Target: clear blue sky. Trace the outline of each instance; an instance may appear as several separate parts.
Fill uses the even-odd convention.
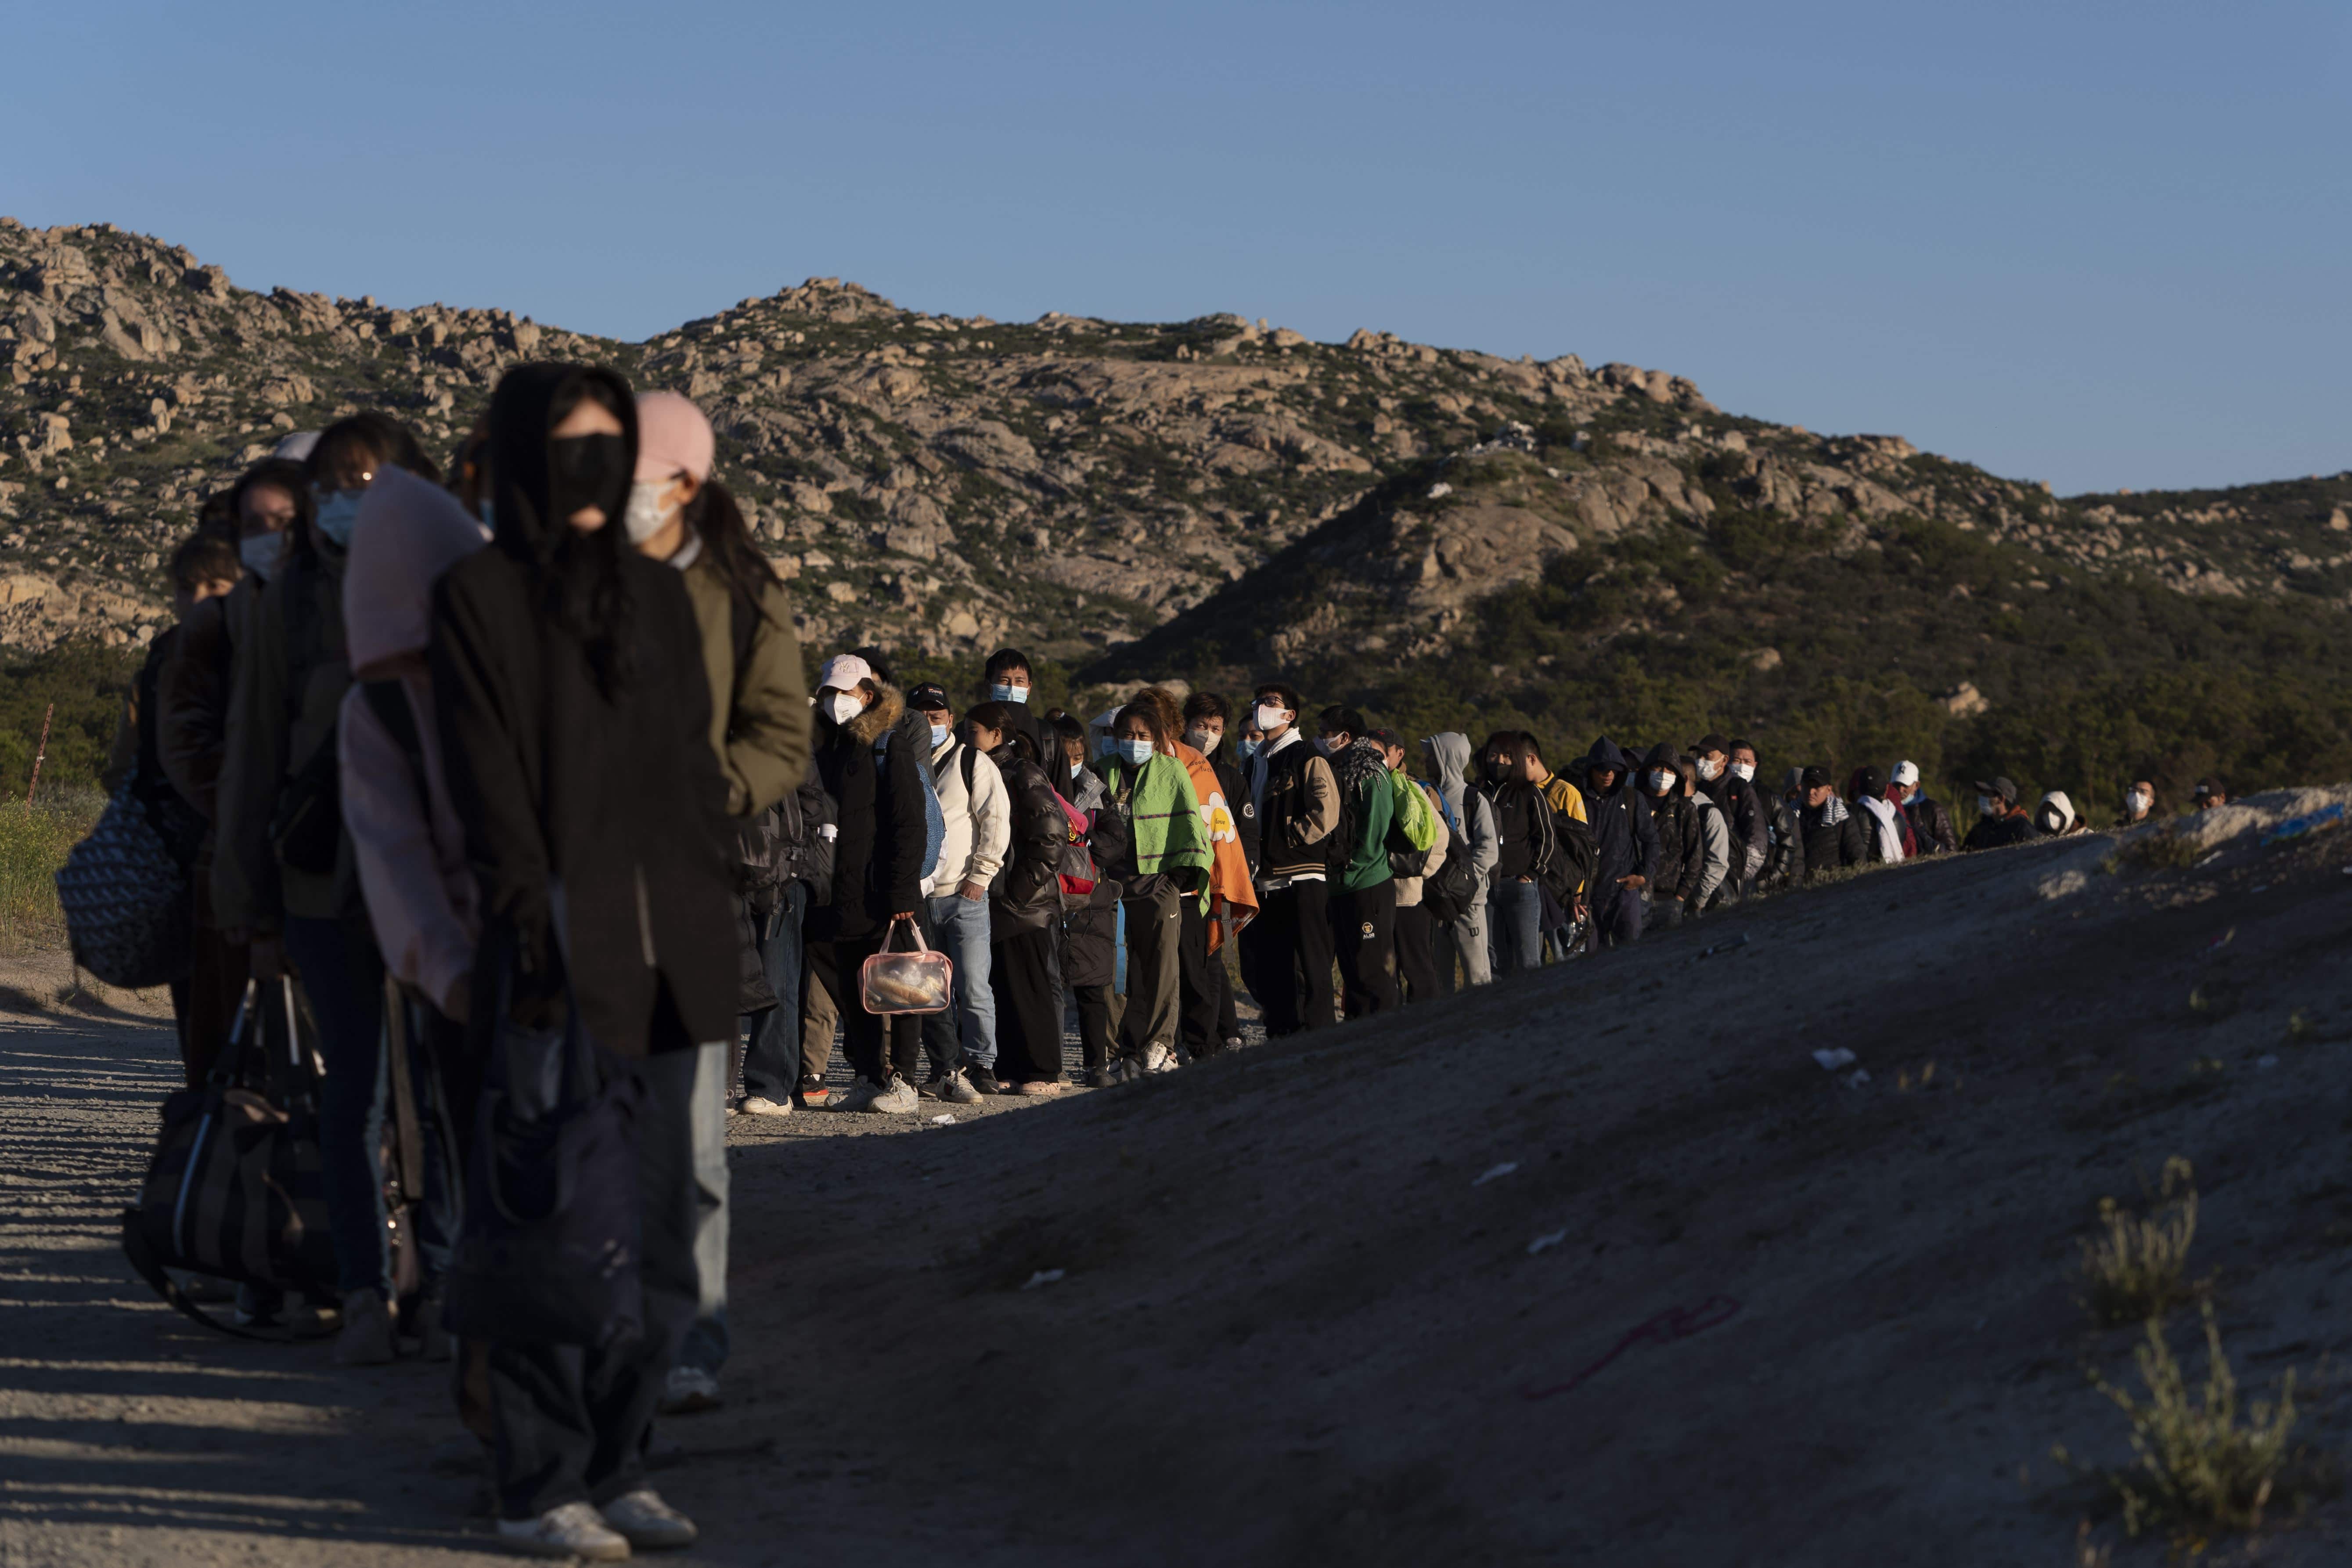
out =
[[[1162,321],[1227,309],[1331,340],[1366,325],[1445,345],[1632,362],[1690,375],[1724,408],[1827,430],[1886,432],[2063,490],[2228,483],[2352,467],[2352,5],[2333,4],[1573,5],[1035,4],[1029,0],[419,5],[89,4],[13,8],[0,126],[0,209],[35,225],[107,220],[184,243],[246,285],[507,308],[577,329],[636,338],[816,273],[849,277],[912,307],[1026,320],[1045,310]]]

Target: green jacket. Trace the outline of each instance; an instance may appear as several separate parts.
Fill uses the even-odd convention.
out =
[[[808,772],[812,715],[789,593],[782,580],[772,578],[761,587],[759,616],[732,606],[728,582],[707,549],[684,570],[683,578],[701,637],[703,659],[712,695],[710,739],[728,785],[730,814],[741,818],[761,812],[800,786]],[[739,669],[734,653],[739,626],[749,631],[749,645]]]
[[[1341,784],[1343,825],[1359,829],[1342,850],[1335,847],[1335,855],[1344,852],[1347,858],[1335,870],[1342,891],[1360,892],[1392,878],[1387,841],[1394,816],[1394,788],[1386,767],[1368,773],[1355,784],[1358,800],[1348,800],[1349,783],[1343,774]]]
[[[1132,876],[1167,875],[1182,893],[1198,893],[1207,885],[1213,852],[1188,769],[1174,756],[1156,752],[1139,771],[1115,755],[1098,763],[1109,800],[1126,808],[1133,840]]]

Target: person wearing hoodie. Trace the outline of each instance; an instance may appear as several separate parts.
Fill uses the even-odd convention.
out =
[[[1799,885],[1807,878],[1801,817],[1807,804],[1806,768],[1792,766],[1784,772],[1779,795],[1773,799],[1770,829],[1770,853],[1762,883],[1777,890]]]
[[[1108,1088],[1115,1018],[1113,1010],[1115,970],[1118,949],[1118,885],[1106,875],[1079,905],[1064,909],[1057,963],[1077,1016],[1086,1083],[1091,1088]],[[1061,758],[1059,775],[1053,780],[1057,793],[1086,817],[1089,831],[1108,800],[1098,775],[1087,766],[1086,725],[1067,714],[1053,723]]]
[[[911,949],[910,935],[897,929],[918,921],[927,833],[921,770],[926,761],[905,733],[903,695],[856,655],[837,655],[821,671],[815,710],[815,768],[837,811],[831,900],[811,907],[805,921],[804,975],[838,1008],[846,1050],[859,1083],[838,1103],[841,1110],[907,1115],[919,1108],[915,1079],[922,1043],[919,1016],[894,1016],[886,1021],[865,1008],[857,993],[862,964],[891,941]]]
[[[1434,828],[1433,841],[1427,851],[1390,849],[1390,868],[1394,879],[1396,904],[1392,956],[1400,997],[1405,1003],[1428,1002],[1439,996],[1434,923],[1423,901],[1424,880],[1441,870],[1454,843],[1445,820],[1448,809],[1433,785],[1411,779],[1404,770],[1407,755],[1402,739],[1391,730],[1375,729],[1370,736],[1381,748],[1392,790],[1418,789],[1428,804]]]
[[[2033,815],[2034,826],[2042,837],[2063,837],[2088,831],[2088,824],[2078,817],[2066,793],[2059,791],[2050,791],[2042,797]]]
[[[1801,879],[1809,882],[1826,870],[1862,865],[1868,858],[1868,844],[1860,820],[1843,800],[1826,768],[1816,765],[1804,768],[1798,780],[1802,805],[1797,816],[1795,835]]]
[[[1120,1068],[1129,1078],[1176,1068],[1183,901],[1200,898],[1206,889],[1214,856],[1190,771],[1175,753],[1174,736],[1166,731],[1161,709],[1140,700],[1117,710],[1111,730],[1113,750],[1102,763],[1107,812],[1118,819],[1120,857],[1102,868],[1119,882],[1128,940],[1127,1002],[1119,1026]]]
[[[434,584],[448,568],[486,545],[480,526],[446,490],[394,468],[369,486],[352,536],[342,596],[352,683],[341,701],[338,736],[341,810],[370,924],[385,965],[406,1004],[415,1097],[425,1138],[425,1205],[418,1232],[425,1278],[421,1326],[428,1355],[446,1353],[438,1285],[455,1241],[456,1196],[481,1084],[478,1059],[464,1047],[480,925],[477,885],[467,860],[464,830],[450,795],[427,660]]]
[[[1257,889],[1261,914],[1243,933],[1244,973],[1263,1009],[1270,1039],[1334,1023],[1330,979],[1334,960],[1329,917],[1331,837],[1339,827],[1339,796],[1330,763],[1298,731],[1302,701],[1295,689],[1279,682],[1262,683],[1254,694],[1254,718],[1265,740],[1246,768],[1246,794],[1259,827]]]
[[[1462,826],[1462,841],[1449,852],[1468,855],[1476,886],[1470,909],[1455,920],[1435,925],[1436,965],[1440,994],[1454,994],[1458,963],[1461,986],[1484,985],[1493,981],[1489,913],[1490,885],[1499,854],[1493,808],[1484,792],[1470,787],[1468,776],[1473,749],[1466,736],[1457,731],[1441,731],[1422,741],[1426,764],[1438,793]]]
[[[1643,927],[1643,893],[1664,861],[1650,799],[1633,785],[1633,761],[1607,736],[1598,737],[1586,759],[1585,773],[1590,785],[1588,810],[1595,853],[1595,868],[1587,898],[1593,917],[1588,948],[1630,944],[1640,940]]]
[[[1648,888],[1649,903],[1658,918],[1670,927],[1680,923],[1687,898],[1695,892],[1704,875],[1706,847],[1698,811],[1687,796],[1681,756],[1671,742],[1659,742],[1643,758],[1639,788],[1646,803],[1657,840],[1658,853]]]
[[[2011,846],[2031,840],[2037,833],[2032,815],[2018,804],[2018,786],[2004,775],[1976,782],[1979,819],[1969,834],[1961,847],[1970,852]]]
[[[934,1048],[932,1095],[953,1103],[973,1103],[1002,1087],[995,1069],[999,1052],[995,986],[991,982],[994,927],[988,890],[1002,870],[1014,831],[1012,799],[990,750],[971,745],[960,737],[945,688],[927,682],[908,693],[909,710],[928,723],[926,759],[945,824],[939,862],[928,893],[928,929],[953,962],[960,1065]],[[1005,703],[1005,723],[992,727],[1001,744],[1007,731],[1033,737],[1029,715]]]
[[[1730,868],[1720,886],[1720,900],[1738,902],[1752,895],[1769,855],[1771,812],[1754,784],[1755,753],[1748,742],[1711,732],[1694,744],[1697,786],[1722,813],[1729,837]]]
[[[690,399],[657,390],[637,396],[638,451],[625,522],[628,542],[640,554],[678,571],[695,615],[710,699],[709,742],[728,785],[728,814],[735,820],[740,929],[776,1005],[744,1017],[755,1042],[769,1041],[742,1104],[751,1113],[786,1114],[798,1053],[800,915],[806,885],[761,883],[765,851],[776,841],[759,821],[803,780],[809,760],[809,707],[789,593],[755,545],[734,498],[714,477],[715,438],[708,419]],[[717,1376],[729,1351],[726,1287],[729,1225],[726,1117],[734,1074],[734,1040],[705,1042],[696,1067],[691,1127],[698,1197],[698,1314],[667,1375],[661,1412],[680,1415],[712,1408],[720,1402]]]
[[[379,470],[397,467],[439,479],[406,428],[372,411],[338,421],[323,432],[304,463],[315,510],[282,532],[278,568],[233,634],[236,661],[216,789],[215,845],[209,881],[214,911],[227,942],[247,944],[251,974],[268,982],[293,972],[310,1006],[326,1069],[320,1095],[320,1177],[337,1260],[342,1322],[335,1354],[343,1364],[382,1364],[395,1354],[390,1246],[383,1217],[381,1149],[384,1104],[381,1051],[383,967],[368,922],[339,807],[337,720],[350,679],[342,604],[349,546],[362,499]]]
[[[698,1047],[734,1034],[740,982],[726,782],[709,740],[711,697],[690,596],[677,572],[628,549],[623,524],[637,455],[635,400],[622,377],[600,367],[528,363],[506,371],[492,394],[484,447],[493,542],[445,572],[436,589],[429,659],[444,768],[478,885],[482,929],[468,1005],[470,1045],[483,1060],[527,1060],[565,1037],[587,1041],[600,1075],[637,1097],[635,1167],[642,1279],[641,1333],[596,1347],[495,1340],[488,1351],[499,1536],[516,1551],[604,1558],[691,1542],[696,1529],[645,1483],[649,1429],[673,1352],[695,1314],[697,1195],[689,1124]]]
[[[1888,797],[1889,785],[1885,772],[1873,764],[1861,769],[1855,780],[1853,805],[1854,816],[1864,830],[1866,864],[1899,864],[1915,851],[1910,823],[1897,803]]]
[[[1027,728],[1017,728],[1011,704],[990,701],[975,705],[964,719],[962,741],[999,773],[1009,826],[1001,868],[990,878],[988,905],[994,952],[989,973],[996,996],[1003,1084],[1007,1093],[1037,1096],[1059,1093],[1065,1086],[1062,1063],[1062,1007],[1052,960],[1061,906],[1058,864],[1061,847],[1067,841],[1068,817],[1034,752]]]
[[[1942,804],[1927,796],[1921,787],[1919,768],[1914,762],[1899,761],[1890,776],[1889,795],[1899,805],[1911,827],[1914,853],[1917,855],[1949,854],[1959,850],[1959,837],[1950,814]]]
[[[1496,858],[1490,874],[1489,922],[1492,974],[1501,978],[1537,967],[1541,961],[1544,922],[1543,878],[1562,851],[1555,815],[1545,794],[1533,784],[1519,732],[1501,730],[1489,735],[1478,751],[1482,776],[1477,787],[1495,824]]]
[[[1369,733],[1362,715],[1352,709],[1336,706],[1322,710],[1317,747],[1331,764],[1340,805],[1340,823],[1331,842],[1329,919],[1340,976],[1344,1016],[1350,1018],[1397,1009],[1399,1000],[1394,965],[1396,890],[1388,846],[1396,801],[1383,746]]]
[[[1698,785],[1697,758],[1685,752],[1681,758],[1684,798],[1693,806],[1701,846],[1698,877],[1696,884],[1682,890],[1682,918],[1696,918],[1713,903],[1730,871],[1731,840],[1725,814]]]

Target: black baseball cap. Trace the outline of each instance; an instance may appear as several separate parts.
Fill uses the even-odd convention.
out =
[[[1691,745],[1689,749],[1694,757],[1703,756],[1712,752],[1728,752],[1731,749],[1731,742],[1719,732],[1710,732]]]
[[[1809,789],[1829,785],[1831,781],[1826,770],[1817,764],[1804,767],[1801,778],[1801,786]]]
[[[1365,736],[1384,747],[1402,751],[1407,749],[1405,743],[1396,731],[1391,729],[1383,727],[1369,730]]]
[[[937,683],[926,683],[911,689],[908,695],[908,707],[918,710],[953,710],[953,706],[943,688]]]

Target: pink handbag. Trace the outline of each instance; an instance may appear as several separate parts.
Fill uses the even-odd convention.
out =
[[[881,950],[866,960],[860,970],[861,1002],[867,1013],[878,1015],[921,1015],[942,1012],[950,1006],[952,994],[953,963],[945,953],[928,949],[919,927],[909,915],[895,916]],[[893,952],[892,945],[902,921],[914,939],[916,950]]]

